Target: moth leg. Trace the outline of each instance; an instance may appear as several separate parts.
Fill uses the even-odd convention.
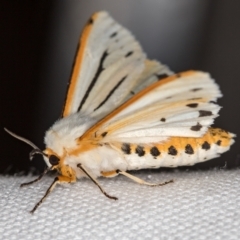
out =
[[[46,198],[52,191],[58,183],[67,183],[74,182],[76,181],[74,177],[74,179],[66,176],[59,176],[57,177],[56,177],[50,186],[47,190],[45,194],[41,199],[34,207],[30,212],[30,213],[34,213],[35,211],[39,206]]]
[[[102,171],[101,173],[103,177],[109,178],[114,177],[120,174],[115,170],[113,171],[104,172]]]
[[[89,172],[87,172],[87,170],[80,164],[78,164],[77,167],[81,169],[93,182],[95,184],[96,184],[103,194],[107,197],[111,199],[117,200],[119,198],[117,198],[106,193],[105,191],[100,185],[97,180],[93,178]]]
[[[140,184],[151,186],[163,186],[169,183],[171,183],[174,181],[172,180],[161,183],[150,183],[143,180],[128,173],[120,170],[116,170],[116,173],[121,174]]]
[[[33,183],[37,182],[42,179],[42,177],[49,171],[53,169],[51,168],[47,168],[47,170],[46,168],[42,174],[41,173],[39,177],[32,181],[25,183],[23,183],[19,186],[21,187],[33,184]]]

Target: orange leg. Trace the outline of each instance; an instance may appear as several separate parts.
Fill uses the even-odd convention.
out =
[[[106,172],[101,172],[102,176],[105,177],[110,177],[108,178],[113,177],[114,177],[118,175],[119,173],[118,174],[116,170],[112,171]]]

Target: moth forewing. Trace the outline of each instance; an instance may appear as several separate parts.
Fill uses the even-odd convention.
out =
[[[145,55],[140,45],[129,31],[115,21],[105,12],[98,12],[93,15],[87,23],[80,39],[80,46],[77,52],[67,94],[66,101],[63,112],[63,117],[76,112],[82,112],[88,115],[95,115],[95,118],[102,118],[102,111],[106,114],[110,112],[120,104],[129,93],[134,86],[136,81],[144,68]]]

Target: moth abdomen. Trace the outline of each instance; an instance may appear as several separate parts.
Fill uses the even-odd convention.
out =
[[[234,141],[233,139],[234,135],[225,131],[221,129],[209,128],[207,132],[203,136],[198,138],[190,137],[172,137],[164,142],[159,143],[143,144],[123,143],[121,146],[121,150],[123,154],[129,165],[129,169],[141,168],[164,167],[172,167],[194,165],[194,164],[218,157],[222,153],[227,151]]]

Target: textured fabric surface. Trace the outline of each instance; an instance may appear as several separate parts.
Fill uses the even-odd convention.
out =
[[[40,182],[24,188],[19,188],[20,183],[32,180],[32,177],[0,177],[1,196],[0,201],[1,216],[0,221],[0,238],[9,240],[16,239],[108,239],[234,239],[240,239],[240,170],[233,170],[185,171],[156,172],[142,171],[133,174],[148,181],[156,182],[174,179],[174,183],[161,187],[151,187],[139,185],[122,176],[111,179],[99,179],[101,184],[109,194],[119,197],[117,201],[107,199],[91,181],[87,179],[81,180],[74,184],[63,185],[57,186],[46,200],[33,215],[28,212],[43,195],[53,180],[49,175]]]

